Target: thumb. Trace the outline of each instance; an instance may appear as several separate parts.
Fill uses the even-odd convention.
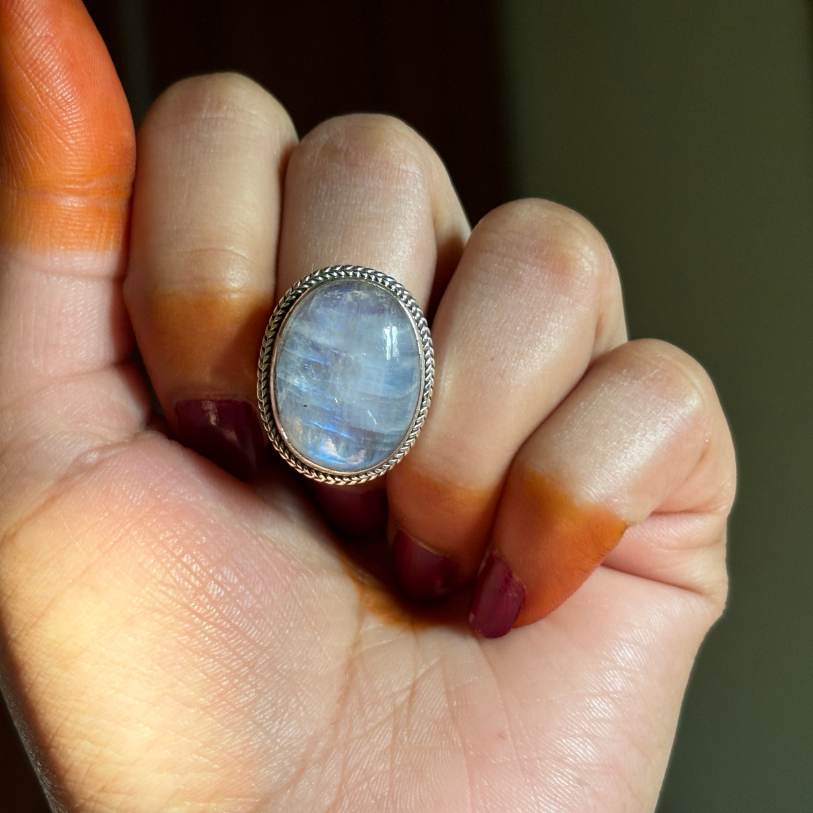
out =
[[[0,240],[5,245],[37,251],[64,250],[100,251],[120,248],[125,227],[134,167],[135,147],[133,127],[127,101],[103,41],[83,5],[77,0],[4,0],[0,5],[0,113],[4,125],[0,138]]]
[[[9,525],[28,513],[77,457],[99,446],[122,440],[143,418],[143,395],[137,394],[133,376],[120,365],[130,356],[132,345],[119,282],[123,272],[130,197],[135,161],[135,137],[127,101],[106,47],[80,0],[0,0],[0,349],[0,517]]]

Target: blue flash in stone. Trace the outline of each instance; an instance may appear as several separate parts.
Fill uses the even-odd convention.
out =
[[[319,284],[303,295],[285,319],[276,342],[272,375],[273,396],[278,427],[293,451],[310,465],[323,470],[352,474],[371,469],[391,457],[400,447],[413,424],[422,393],[423,361],[419,340],[408,313],[394,295],[374,282],[358,279],[342,279]]]

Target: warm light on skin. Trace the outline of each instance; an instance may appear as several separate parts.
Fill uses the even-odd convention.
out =
[[[494,538],[496,548],[525,587],[526,597],[516,622],[517,626],[532,623],[548,615],[577,590],[620,540],[628,524],[604,506],[578,502],[552,478],[521,465],[511,471],[496,523]]]
[[[36,4],[24,0],[5,0],[0,8],[0,242],[7,247],[43,252],[116,250],[121,246],[127,223],[135,159],[135,140],[129,107],[102,40],[83,5],[75,0],[42,0]]]

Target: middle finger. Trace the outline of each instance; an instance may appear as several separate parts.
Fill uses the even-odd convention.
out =
[[[387,273],[405,286],[425,310],[428,305],[435,275],[446,281],[456,265],[469,232],[467,220],[443,164],[429,145],[416,133],[396,118],[380,115],[350,115],[325,121],[308,134],[293,152],[286,173],[277,280],[277,300],[300,278],[320,268],[343,264],[366,266]]]
[[[427,312],[455,268],[469,233],[468,222],[442,162],[426,142],[398,119],[380,115],[351,115],[325,121],[305,137],[292,154],[286,173],[276,288],[277,301],[301,278],[320,268],[343,264],[369,267],[388,274],[404,285]],[[366,535],[379,529],[385,516],[384,478],[366,485],[350,487],[314,484],[322,507],[336,525],[352,533]]]

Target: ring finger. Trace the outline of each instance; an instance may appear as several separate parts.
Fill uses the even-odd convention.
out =
[[[387,487],[391,512],[390,534],[402,587],[417,600],[435,599],[474,577],[487,543],[506,473],[525,440],[579,381],[592,361],[625,340],[625,328],[618,275],[608,249],[597,231],[576,213],[550,202],[531,200],[507,204],[490,213],[475,228],[432,324],[436,351],[436,388],[432,406],[424,430],[410,455],[389,474]]]

